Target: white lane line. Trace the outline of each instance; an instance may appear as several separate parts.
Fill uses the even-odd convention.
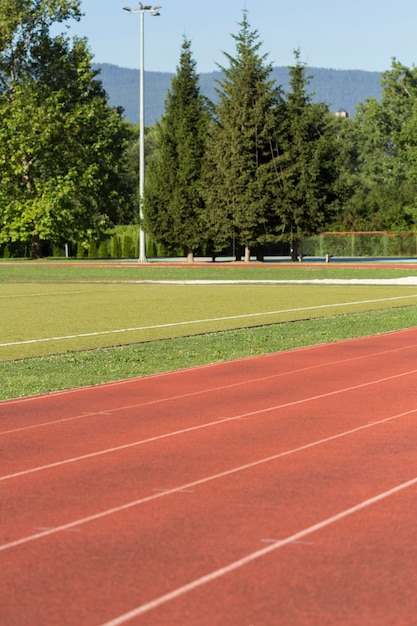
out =
[[[80,461],[146,444],[152,442],[176,436],[221,424],[223,422],[230,422],[244,418],[290,407],[325,398],[396,379],[417,373],[417,369],[386,377],[335,390],[330,392],[264,408],[230,417],[218,417],[215,421],[155,436],[150,438],[95,452],[67,459],[7,475],[0,476],[0,481],[11,479],[45,470]]]
[[[291,407],[341,394],[390,381],[407,376],[417,374],[417,368],[406,372],[351,386],[293,401],[260,409],[229,417],[219,417],[214,421],[159,435],[154,436],[147,439],[137,441],[71,458],[6,475],[0,476],[0,482],[32,474],[77,462],[124,450],[133,448],[153,442],[204,429],[245,418],[268,413],[285,408]],[[410,411],[411,412],[417,411],[417,408]]]
[[[14,342],[0,343],[0,347],[8,347],[49,342],[61,341],[71,339],[82,338],[107,335],[160,329],[215,322],[269,316],[288,313],[300,312],[365,304],[371,304],[381,302],[387,302],[417,298],[417,294],[408,295],[384,298],[319,305],[313,306],[271,311],[242,314],[230,316],[183,321],[154,325],[99,331],[61,336],[41,338]]]
[[[249,564],[288,545],[303,539],[367,508],[397,494],[402,491],[417,485],[417,477],[415,477],[375,496],[367,499],[355,505],[291,535],[284,539],[252,553],[223,567],[209,573],[163,595],[101,625],[102,626],[120,626],[133,619],[182,596],[204,585],[212,582]]]
[[[157,404],[220,391],[261,382],[273,379],[296,374],[333,365],[341,365],[350,362],[374,357],[415,348],[417,344],[407,344],[409,345],[387,349],[343,359],[328,361],[309,366],[244,380],[233,383],[203,389],[173,396],[169,396],[130,405],[123,405],[115,407],[111,409],[105,409],[94,412],[83,412],[82,414],[60,419],[30,425],[3,431],[0,431],[0,436],[7,435],[77,420],[94,417],[100,415],[109,415],[121,411],[127,411],[138,408],[151,406]],[[107,384],[103,386],[110,386],[124,384],[138,380],[146,380],[152,377],[145,377],[141,379],[130,379]],[[22,403],[30,400],[42,398],[42,396],[37,396],[21,399]],[[178,373],[178,371],[163,373],[154,377]],[[9,401],[5,401],[4,404],[20,402],[16,399]],[[260,358],[274,356],[273,354],[268,354],[253,358]],[[80,390],[77,389],[59,393],[73,393]],[[313,348],[325,347],[326,343],[319,346],[313,346]],[[212,367],[220,364],[211,364],[203,367]],[[310,350],[312,347],[300,348]],[[3,404],[0,403],[0,410]]]
[[[120,513],[157,499],[192,489],[198,486],[242,472],[312,448],[378,426],[392,420],[401,418],[417,412],[417,407],[408,411],[393,415],[383,419],[368,423],[360,426],[283,452],[267,457],[200,479],[135,500],[77,520],[31,535],[0,545],[0,552],[21,546],[33,541],[59,533],[82,525],[90,522],[100,520],[111,515]]]

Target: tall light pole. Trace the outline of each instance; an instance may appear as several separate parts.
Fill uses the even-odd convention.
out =
[[[146,263],[146,241],[145,232],[143,226],[143,203],[145,175],[145,155],[144,132],[145,115],[144,114],[144,21],[144,14],[148,13],[153,16],[159,16],[160,5],[155,6],[139,4],[138,8],[132,9],[124,6],[124,10],[131,14],[140,14],[140,92],[139,103],[140,107],[139,134],[139,217],[140,221],[139,234],[139,263]]]

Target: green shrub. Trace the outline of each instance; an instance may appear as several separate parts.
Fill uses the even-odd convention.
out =
[[[132,237],[129,233],[125,233],[123,236],[122,255],[123,258],[133,258],[135,254],[135,249]]]
[[[121,256],[121,244],[119,235],[115,234],[111,237],[111,252],[110,254],[111,258],[120,258]]]

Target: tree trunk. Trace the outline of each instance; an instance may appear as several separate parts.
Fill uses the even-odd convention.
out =
[[[38,235],[34,235],[32,238],[31,243],[31,252],[32,258],[37,259],[41,257],[41,244],[40,239]]]
[[[240,262],[242,257],[243,252],[243,248],[241,245],[237,244],[236,246],[235,244],[235,262]]]
[[[292,241],[291,250],[291,261],[294,262],[298,261],[298,244],[299,244],[298,240],[294,240]]]
[[[194,261],[194,255],[193,250],[188,250],[187,257],[187,263],[193,263]]]
[[[245,263],[249,263],[250,261],[250,250],[249,246],[245,246]]]

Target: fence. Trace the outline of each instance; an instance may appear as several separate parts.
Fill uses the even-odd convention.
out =
[[[367,232],[325,232],[302,240],[302,252],[304,256],[324,256],[326,255],[348,257],[402,257],[417,256],[417,233],[390,233],[379,231],[371,231]]]

